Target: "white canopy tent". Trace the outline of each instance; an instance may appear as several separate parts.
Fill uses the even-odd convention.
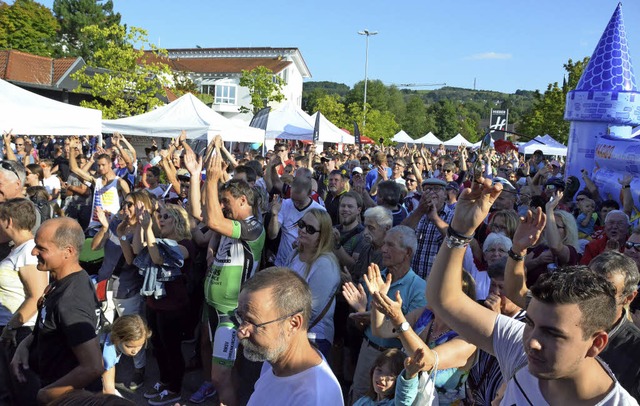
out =
[[[562,146],[562,147],[548,145],[537,139],[533,139],[528,142],[519,146],[518,151],[526,155],[532,154],[537,150],[541,150],[544,155],[561,156],[567,156],[567,147]]]
[[[298,107],[291,103],[284,103],[279,109],[270,111],[268,118],[266,132],[266,138],[269,140],[281,139],[294,140],[311,140],[313,136],[314,123],[308,114]]]
[[[469,146],[472,144],[465,138],[459,132],[456,136],[449,140],[443,142],[446,148],[452,149],[453,148],[457,148],[462,144],[466,144],[464,145]]]
[[[319,128],[319,133],[318,142],[320,143],[327,142],[332,143],[355,144],[355,138],[339,128],[325,117],[322,113],[316,111],[311,117],[311,122],[315,124],[316,119],[317,115],[320,115]]]
[[[100,135],[102,114],[100,110],[90,109],[71,105],[53,100],[23,89],[8,82],[0,79],[0,108],[1,114],[0,123],[2,132],[11,131],[15,134],[38,135]]]
[[[183,130],[187,132],[187,139],[194,139],[206,136],[207,140],[212,139],[215,135],[220,134],[225,142],[263,143],[264,139],[264,131],[249,126],[240,122],[230,120],[211,109],[189,92],[171,103],[144,114],[115,120],[103,120],[102,131],[108,133],[119,132],[126,135],[132,135],[170,138],[174,137]]]
[[[411,137],[403,130],[402,130],[393,136],[392,141],[399,143],[408,143],[413,144],[418,142]]]
[[[549,135],[545,134],[546,135],[534,137],[537,139],[550,146],[562,148],[567,148],[565,145],[559,142]]]
[[[438,146],[443,143],[443,142],[436,137],[432,132],[430,132],[425,135],[419,139],[415,140],[415,143],[422,144],[428,146]]]

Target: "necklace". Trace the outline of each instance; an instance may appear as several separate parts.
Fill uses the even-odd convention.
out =
[[[432,332],[433,334],[434,330],[435,319],[431,321],[427,334],[427,341],[426,339],[427,344],[434,344],[438,341],[437,340],[444,336],[444,335],[451,330],[448,328],[443,331],[442,331],[434,337],[432,337]]]

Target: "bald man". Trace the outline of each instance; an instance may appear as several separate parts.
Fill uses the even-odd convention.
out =
[[[76,220],[69,218],[56,218],[45,221],[39,229],[35,237],[35,247],[32,252],[38,259],[37,269],[42,272],[49,272],[54,281],[48,286],[39,304],[39,310],[35,328],[33,334],[23,340],[17,349],[11,364],[12,370],[19,382],[24,380],[23,369],[28,368],[29,352],[35,351],[36,368],[42,384],[37,397],[39,403],[47,404],[68,391],[85,388],[96,390],[100,389],[100,377],[103,370],[101,353],[96,333],[98,326],[100,310],[93,285],[88,275],[79,264],[79,255],[84,242],[83,230]]]

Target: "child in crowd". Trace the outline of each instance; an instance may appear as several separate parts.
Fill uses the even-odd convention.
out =
[[[405,354],[399,349],[392,348],[385,351],[378,356],[374,363],[370,372],[371,378],[371,385],[367,395],[357,400],[353,406],[381,406],[404,405],[411,405],[416,398],[418,387],[418,375],[423,354],[417,354],[412,358],[406,358]],[[396,389],[397,384],[401,385]]]
[[[587,198],[580,202],[579,207],[580,213],[576,220],[578,228],[578,235],[580,239],[590,239],[590,237],[594,232],[597,215],[595,215],[595,202],[591,199]]]
[[[140,315],[134,314],[119,317],[113,324],[110,331],[106,335],[103,350],[103,361],[105,370],[102,376],[103,386],[103,393],[108,394],[117,394],[115,387],[115,366],[119,361],[122,354],[132,357],[136,355],[146,344],[152,333],[147,325]]]

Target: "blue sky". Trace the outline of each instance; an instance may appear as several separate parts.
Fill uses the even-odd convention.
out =
[[[281,0],[276,2],[195,0],[114,0],[116,11],[121,12],[123,23],[148,29],[150,41],[164,48],[209,47],[241,47],[262,46],[299,48],[316,81],[326,80],[344,83],[350,86],[364,78],[365,38],[356,33],[366,28],[380,33],[369,40],[369,79],[381,79],[385,84],[416,83],[446,83],[450,86],[473,88],[475,77],[478,89],[502,91],[511,93],[518,89],[544,90],[549,82],[561,82],[564,71],[562,65],[570,58],[576,60],[591,55],[618,2],[603,0],[474,1],[470,0],[450,1],[328,0],[312,2],[301,0]],[[640,76],[640,1],[626,1],[623,5],[623,13],[632,59],[637,62],[636,74]],[[51,7],[53,0],[41,0],[42,4]]]

